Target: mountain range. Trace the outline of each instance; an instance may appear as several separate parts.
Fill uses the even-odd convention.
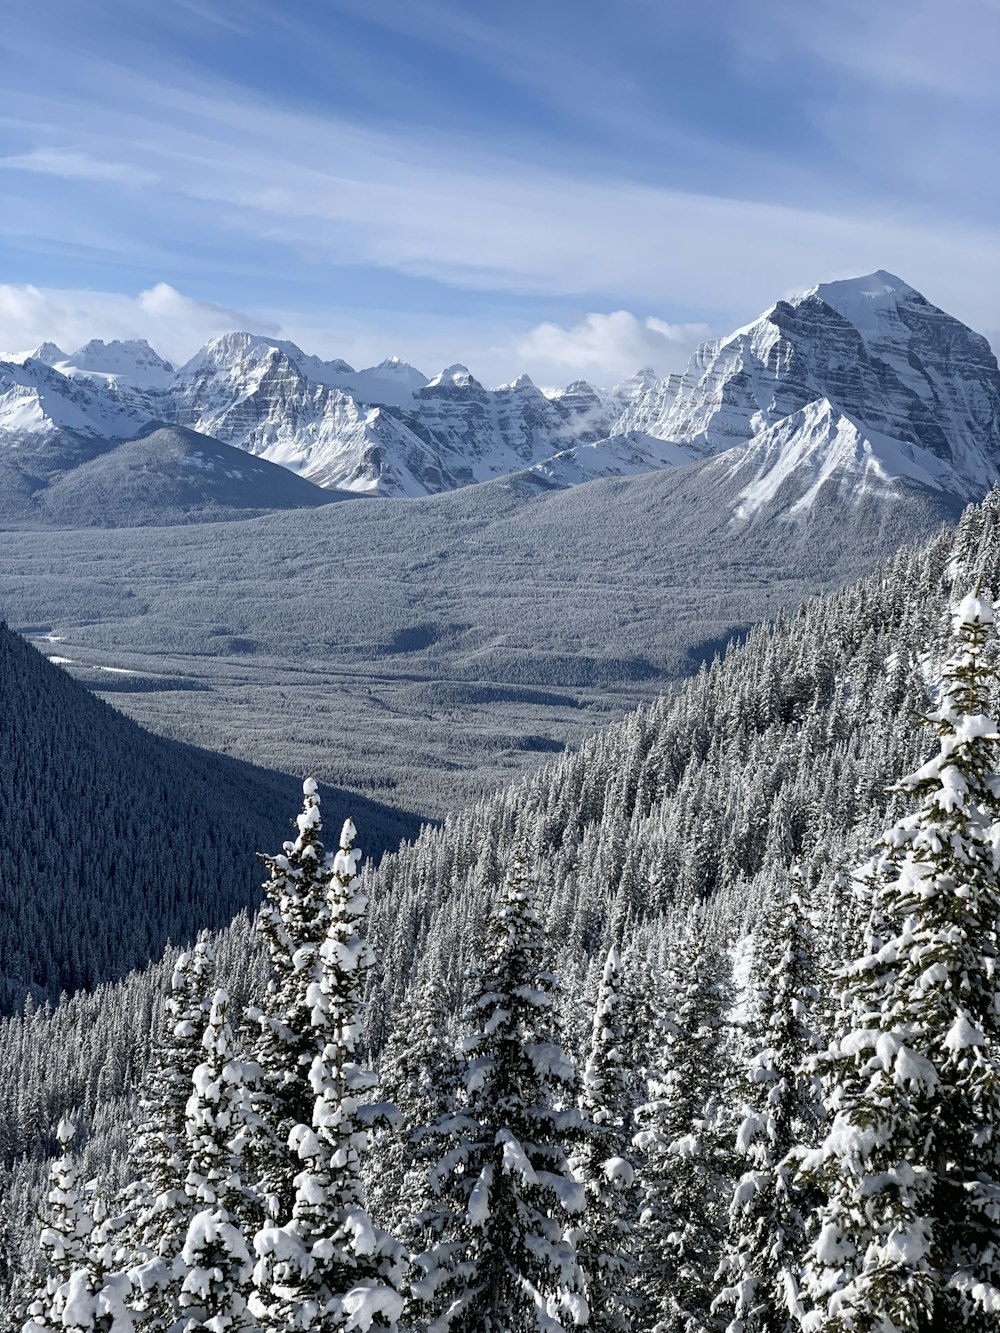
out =
[[[17,470],[8,494],[32,496],[39,515],[47,509],[37,498],[51,479],[162,423],[173,424],[291,471],[324,491],[413,498],[526,472],[540,485],[564,487],[595,480],[718,459],[719,475],[744,479],[730,512],[743,519],[766,497],[780,496],[792,518],[807,509],[824,485],[849,495],[916,487],[967,501],[983,494],[1000,472],[1000,369],[987,341],[890,273],[879,271],[864,277],[827,283],[775,304],[745,327],[699,348],[682,375],[657,376],[649,367],[608,391],[582,381],[544,393],[526,376],[488,390],[462,364],[449,366],[431,379],[394,357],[366,370],[309,355],[292,343],[238,331],[216,338],[176,369],[144,342],[91,342],[69,356],[51,342],[0,363],[0,439],[5,471]],[[219,510],[255,508],[230,496],[215,501]],[[302,505],[323,500],[311,491],[299,490]],[[167,511],[187,514],[183,500],[170,504]]]

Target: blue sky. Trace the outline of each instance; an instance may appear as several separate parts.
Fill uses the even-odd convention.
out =
[[[504,0],[337,0],[267,4],[254,0],[52,0],[8,7],[0,37],[0,346],[14,351],[49,336],[70,347],[90,336],[145,336],[175,360],[226,327],[279,331],[313,351],[365,363],[396,352],[430,372],[457,359],[493,383],[527,369],[542,382],[613,379],[647,361],[663,371],[680,367],[696,341],[744,322],[783,294],[832,278],[887,267],[984,332],[1000,328],[1000,99],[995,71],[1000,51],[1000,0],[706,0],[696,6],[664,0]]]

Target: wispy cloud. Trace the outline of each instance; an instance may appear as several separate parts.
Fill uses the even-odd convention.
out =
[[[886,266],[974,326],[995,326],[1000,263],[996,209],[974,202],[977,162],[982,194],[995,197],[1000,170],[988,114],[997,98],[986,56],[999,11],[994,0],[889,0],[873,7],[858,0],[762,0],[754,7],[726,6],[720,21],[652,0],[623,0],[624,13],[518,0],[502,14],[471,10],[453,0],[332,0],[321,21],[244,0],[234,34],[220,0],[192,0],[158,9],[138,0],[117,0],[118,26],[95,24],[68,0],[51,0],[42,44],[34,7],[18,8],[0,36],[10,76],[0,139],[10,198],[0,217],[0,240],[28,279],[59,261],[59,279],[39,277],[38,286],[151,289],[157,281],[251,310],[281,309],[280,322],[319,330],[408,328],[409,317],[446,332],[445,317],[461,318],[475,348],[526,352],[579,368],[600,344],[611,359],[653,346],[673,356],[677,345],[650,321],[681,325],[705,319],[720,331],[751,317],[781,294],[827,279]],[[623,310],[635,325],[613,324]]]
[[[329,357],[343,357],[358,366],[374,364],[393,353],[430,373],[461,358],[488,385],[507,382],[526,369],[539,384],[562,384],[583,376],[608,385],[649,364],[661,373],[682,367],[694,346],[710,334],[706,325],[673,325],[651,316],[642,321],[630,312],[591,313],[569,328],[548,321],[527,329],[483,324],[473,319],[388,317],[380,324],[375,317],[337,315],[323,324],[309,324],[291,312],[245,312],[192,298],[163,282],[132,296],[96,290],[62,290],[0,284],[0,354],[26,351],[49,339],[69,353],[92,338],[144,338],[176,364],[184,363],[204,341],[235,329],[291,339],[310,352]]]
[[[91,290],[47,290],[29,285],[0,284],[0,354],[27,351],[45,341],[54,341],[68,354],[93,337],[130,339],[144,337],[172,361],[184,361],[203,341],[236,328],[269,335],[277,334],[280,326],[274,321],[188,297],[165,283],[159,283],[135,296]]]
[[[994,0],[882,0],[813,0],[805,6],[797,0],[765,0],[764,8],[733,6],[728,18],[729,35],[764,80],[780,80],[790,68],[811,70],[810,88],[797,111],[819,134],[831,187],[845,188],[852,199],[860,189],[908,207],[913,215],[993,221],[1000,206],[1000,144],[994,129],[1000,117],[1000,84],[995,71],[1000,44],[1000,5]]]
[[[784,43],[774,44],[775,22],[786,43],[830,69],[836,68],[854,83],[865,82],[883,99],[900,89],[996,103],[1000,96],[996,75],[996,55],[1000,38],[1000,9],[995,0],[950,0],[946,6],[938,0],[881,0],[877,5],[865,0],[813,0],[808,7],[791,0],[772,0],[769,25],[756,24],[757,41],[762,45],[765,31],[773,57],[783,58],[787,49]]]
[[[568,297],[591,306],[610,301],[664,308],[702,308],[715,323],[724,293],[726,309],[748,315],[783,291],[827,278],[889,266],[974,324],[993,314],[990,284],[1000,281],[1000,253],[994,229],[949,218],[911,218],[872,206],[837,208],[821,198],[808,206],[670,190],[623,179],[559,175],[484,150],[458,135],[440,135],[434,143],[362,129],[326,116],[281,110],[229,93],[213,96],[118,75],[118,95],[98,119],[81,103],[38,104],[38,119],[81,124],[78,144],[57,150],[57,163],[73,152],[104,162],[112,142],[122,171],[144,171],[157,177],[150,199],[158,233],[173,223],[177,243],[209,216],[213,228],[332,265],[372,265],[473,290]]]
[[[600,381],[621,379],[648,364],[661,374],[682,369],[696,346],[710,336],[711,331],[706,324],[670,324],[653,316],[641,321],[631,312],[621,310],[608,313],[591,313],[570,328],[551,322],[542,322],[515,343],[517,354],[543,382],[560,382],[567,374],[595,377]]]
[[[0,169],[22,171],[59,177],[68,180],[81,180],[129,185],[148,185],[156,181],[155,175],[136,165],[100,159],[79,151],[40,148],[27,153],[0,157]]]

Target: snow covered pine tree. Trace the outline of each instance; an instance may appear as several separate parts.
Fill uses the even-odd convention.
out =
[[[808,1189],[796,1179],[798,1149],[815,1145],[823,1115],[812,1065],[817,1042],[808,1018],[816,1003],[815,948],[811,924],[797,893],[776,893],[755,927],[751,992],[744,1036],[743,1115],[737,1134],[737,1161],[745,1167],[733,1191],[727,1242],[717,1278],[726,1285],[713,1304],[713,1311],[732,1313],[725,1333],[796,1333],[800,1311],[799,1274],[806,1246],[806,1218],[813,1200]]]
[[[994,624],[993,606],[983,597],[969,594],[953,613],[954,652],[943,668],[937,706],[928,716],[939,737],[939,753],[899,784],[917,806],[886,833],[874,861],[857,872],[873,889],[873,915],[883,936],[869,954],[846,966],[842,977],[855,1027],[839,1034],[825,1095],[832,1121],[823,1144],[805,1159],[805,1171],[826,1191],[818,1234],[808,1257],[805,1277],[814,1308],[803,1321],[804,1329],[924,1333],[994,1329],[1000,1312],[1000,1018],[998,1010],[997,924],[1000,919],[1000,779],[996,775],[998,728],[986,711],[994,671],[983,658]]]
[[[631,1160],[633,1097],[628,1083],[621,1009],[622,963],[618,948],[612,946],[605,961],[594,1014],[590,1048],[584,1071],[580,1107],[585,1120],[586,1136],[571,1154],[573,1172],[585,1186],[586,1206],[584,1214],[571,1233],[587,1278],[588,1328],[597,1333],[626,1333],[630,1328],[635,1263],[633,1252],[636,1209],[635,1173]]]
[[[283,1225],[267,1224],[257,1233],[252,1311],[268,1333],[394,1330],[401,1312],[402,1248],[373,1224],[365,1205],[360,1161],[369,1134],[360,1097],[374,1082],[356,1063],[364,975],[374,964],[374,954],[361,933],[367,904],[356,869],[362,852],[353,846],[356,831],[350,819],[344,824],[338,854],[326,863],[319,842],[318,798],[307,782],[305,819],[300,823],[300,839],[315,850],[303,863],[304,878],[316,898],[315,883],[325,884],[325,896],[320,908],[326,931],[321,942],[311,941],[297,951],[293,963],[302,978],[295,984],[307,1007],[297,1015],[306,1024],[316,1053],[305,1071],[299,1053],[293,1065],[312,1093],[309,1120],[292,1126],[288,1145],[298,1158],[289,1220]],[[307,1049],[300,1037],[297,1051]],[[287,1094],[284,1105],[296,1104]]]
[[[454,1113],[459,1068],[454,1038],[450,1033],[443,976],[432,965],[425,976],[411,987],[404,998],[380,1065],[380,1096],[396,1110],[392,1130],[383,1130],[369,1166],[368,1198],[373,1211],[409,1249],[432,1229],[439,1202],[427,1175],[438,1146],[433,1127]]]
[[[724,1217],[723,1186],[718,1169],[714,1120],[722,1051],[721,1038],[724,1004],[720,962],[701,911],[693,907],[681,922],[668,980],[668,1010],[662,1017],[664,1040],[659,1067],[650,1078],[650,1100],[637,1108],[636,1146],[641,1198],[636,1241],[639,1258],[638,1289],[642,1304],[637,1326],[655,1333],[701,1333],[716,1324],[709,1311],[712,1297],[711,1279],[718,1264]]]
[[[48,1225],[41,1230],[40,1245],[52,1269],[52,1274],[29,1308],[23,1333],[131,1333],[133,1324],[125,1304],[132,1286],[126,1273],[113,1270],[117,1252],[102,1199],[90,1200],[80,1180],[79,1169],[71,1153],[75,1127],[66,1117],[58,1125],[57,1139],[62,1153],[50,1170],[49,1212]]]
[[[187,1110],[194,1072],[204,1055],[203,1040],[215,971],[215,961],[208,942],[200,938],[193,949],[180,953],[173,970],[159,1033],[139,1110],[139,1120],[129,1161],[134,1180],[127,1190],[124,1202],[129,1218],[124,1236],[131,1249],[135,1288],[134,1309],[143,1315],[143,1333],[158,1333],[176,1321],[180,1276],[174,1274],[174,1261],[180,1252],[197,1205],[183,1186],[190,1151],[186,1131]]]
[[[566,1230],[584,1207],[584,1188],[573,1178],[566,1152],[567,1139],[579,1135],[582,1119],[571,1103],[576,1071],[560,1044],[558,1020],[552,1003],[557,981],[546,965],[543,928],[535,906],[535,886],[522,856],[515,852],[487,928],[486,958],[468,1019],[474,1033],[463,1042],[465,1064],[459,1112],[436,1125],[443,1153],[430,1174],[450,1210],[450,1218],[435,1214],[435,1233],[425,1251],[413,1257],[423,1276],[413,1284],[415,1296],[427,1306],[422,1321],[417,1313],[415,1327],[441,1333],[556,1333],[570,1323],[586,1322],[585,1281]]]
[[[186,1130],[190,1156],[184,1192],[197,1210],[191,1218],[175,1268],[179,1280],[179,1312],[184,1318],[185,1333],[240,1333],[250,1322],[246,1316],[251,1267],[250,1254],[241,1224],[251,1216],[248,1194],[241,1181],[242,1155],[250,1110],[243,1063],[234,1058],[233,1039],[227,1018],[228,994],[220,988],[214,996],[202,1044],[204,1059],[193,1072],[193,1089],[186,1107]]]
[[[317,784],[311,777],[303,783],[304,804],[296,820],[297,838],[285,842],[281,854],[262,858],[270,873],[256,925],[265,942],[271,974],[261,1006],[248,1010],[247,1019],[258,1028],[253,1054],[260,1071],[252,1096],[256,1124],[248,1146],[248,1161],[255,1170],[255,1181],[268,1216],[279,1221],[290,1217],[301,1160],[290,1144],[290,1136],[298,1125],[311,1123],[315,1092],[309,1081],[309,1071],[321,1045],[312,1025],[313,1004],[308,993],[317,975],[319,951],[329,928],[331,908],[329,894],[331,868],[321,841],[322,822]]]

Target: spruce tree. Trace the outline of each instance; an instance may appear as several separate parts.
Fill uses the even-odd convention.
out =
[[[640,1208],[636,1238],[639,1269],[637,1288],[642,1303],[638,1325],[655,1333],[701,1333],[714,1325],[710,1310],[713,1277],[720,1257],[724,1222],[723,1186],[720,1169],[720,1139],[717,1132],[719,1072],[723,1067],[723,1030],[724,994],[721,962],[699,911],[693,910],[680,929],[668,975],[666,1013],[662,1016],[663,1042],[659,1066],[650,1076],[649,1099],[635,1110],[638,1127],[634,1140],[640,1181]]]
[[[455,1111],[458,1058],[450,1028],[444,980],[436,970],[432,969],[406,993],[380,1064],[380,1097],[394,1109],[394,1125],[379,1134],[368,1163],[368,1197],[374,1213],[408,1248],[431,1225],[438,1200],[428,1184],[428,1169],[437,1147],[433,1127]]]
[[[49,1188],[46,1198],[47,1206],[42,1229],[39,1236],[39,1246],[50,1271],[44,1287],[37,1292],[29,1310],[32,1319],[44,1327],[52,1327],[53,1304],[60,1289],[69,1279],[75,1270],[86,1268],[89,1242],[93,1224],[78,1165],[71,1149],[77,1126],[66,1117],[62,1117],[56,1131],[56,1138],[60,1153],[49,1168]]]
[[[122,1255],[102,1200],[89,1197],[80,1180],[79,1170],[71,1149],[76,1127],[65,1117],[56,1129],[61,1155],[51,1166],[47,1222],[39,1235],[40,1246],[52,1272],[30,1306],[23,1333],[50,1333],[55,1329],[77,1333],[130,1333],[133,1324],[126,1305],[131,1293],[131,1281],[121,1269]]]
[[[261,857],[270,872],[256,926],[264,940],[271,972],[262,1005],[248,1010],[248,1020],[258,1028],[252,1050],[259,1072],[253,1094],[255,1126],[247,1154],[255,1170],[255,1183],[268,1216],[279,1223],[289,1220],[295,1197],[295,1180],[302,1162],[289,1139],[298,1125],[311,1123],[315,1093],[310,1083],[310,1069],[321,1046],[313,1024],[314,1002],[309,993],[316,980],[318,955],[330,925],[330,863],[320,837],[323,828],[316,780],[309,778],[303,783],[304,805],[296,820],[297,838],[285,842],[281,854]]]
[[[420,1275],[413,1292],[426,1312],[413,1314],[413,1324],[440,1333],[549,1333],[586,1320],[585,1282],[567,1229],[584,1208],[584,1190],[571,1173],[566,1148],[581,1132],[581,1116],[572,1104],[576,1070],[562,1047],[555,1003],[558,982],[547,966],[545,936],[535,904],[535,883],[522,855],[515,852],[488,924],[483,965],[467,1021],[472,1031],[462,1045],[464,1062],[459,1110],[435,1126],[442,1150],[430,1173],[431,1186],[441,1200],[426,1249],[413,1257]]]
[[[151,1332],[167,1327],[176,1318],[175,1297],[166,1291],[174,1261],[183,1244],[191,1217],[196,1209],[183,1184],[189,1156],[186,1121],[194,1071],[204,1056],[203,1040],[215,968],[214,954],[206,940],[200,938],[193,949],[179,954],[171,976],[170,987],[139,1110],[137,1130],[129,1161],[134,1182],[126,1193],[125,1204],[130,1216],[126,1234],[131,1247],[137,1287],[136,1308],[144,1314],[144,1328]]]
[[[728,1238],[717,1280],[725,1284],[712,1309],[728,1315],[727,1333],[795,1333],[802,1310],[798,1278],[806,1247],[806,1223],[814,1198],[796,1179],[798,1149],[814,1145],[823,1115],[812,1065],[817,1041],[809,1020],[817,999],[815,947],[811,925],[798,894],[776,895],[759,920],[754,933],[754,961],[743,1049],[746,1060],[740,1087],[744,1112],[737,1134],[736,1155],[742,1169],[730,1202]]]
[[[989,601],[970,594],[954,611],[954,653],[944,665],[936,706],[927,718],[938,735],[938,753],[898,785],[916,807],[887,831],[875,859],[858,873],[873,893],[873,949],[843,969],[854,1027],[839,1034],[825,1093],[832,1124],[822,1146],[806,1157],[806,1173],[827,1192],[805,1276],[815,1308],[806,1320],[808,1329],[895,1330],[918,1333],[993,1327],[1000,1308],[1000,1016],[997,1003],[997,923],[1000,918],[997,727],[986,711],[994,671],[985,658],[995,617]]]
[[[247,1193],[240,1178],[249,1110],[244,1064],[234,1057],[233,1038],[227,1019],[228,994],[220,989],[215,992],[202,1042],[204,1059],[192,1073],[193,1088],[186,1107],[186,1135],[190,1157],[183,1190],[194,1208],[179,1255],[175,1261],[173,1284],[186,1333],[233,1333],[248,1327],[247,1302],[252,1264],[241,1223],[247,1212]]]
[[[317,1051],[307,1075],[312,1095],[310,1122],[294,1126],[289,1140],[300,1166],[295,1178],[291,1219],[282,1227],[267,1223],[254,1238],[257,1257],[251,1306],[263,1328],[278,1333],[299,1329],[322,1333],[345,1329],[394,1330],[401,1311],[402,1248],[374,1225],[366,1209],[360,1162],[367,1146],[368,1130],[362,1099],[374,1081],[357,1063],[364,979],[375,958],[362,932],[367,903],[356,868],[362,852],[353,846],[356,831],[350,819],[343,826],[340,849],[331,863],[325,911],[326,935],[319,948],[300,954],[299,967],[307,973],[306,997]]]
[[[588,1327],[598,1333],[623,1333],[631,1327],[635,1263],[633,1249],[636,1206],[635,1173],[632,1161],[633,1099],[626,1062],[626,1037],[622,1023],[622,963],[618,948],[612,946],[605,961],[595,1007],[589,1051],[583,1074],[580,1108],[585,1121],[585,1136],[570,1158],[573,1170],[586,1189],[586,1209],[572,1232],[580,1263],[587,1277]]]

